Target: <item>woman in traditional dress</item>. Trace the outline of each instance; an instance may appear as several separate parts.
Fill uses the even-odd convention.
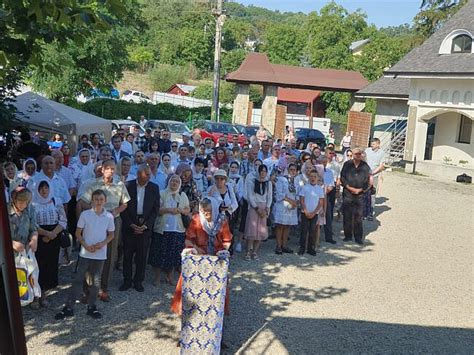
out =
[[[159,286],[161,270],[166,273],[166,281],[169,285],[173,283],[172,274],[173,270],[179,270],[181,263],[181,253],[184,247],[185,232],[185,228],[183,224],[182,215],[188,215],[190,211],[189,205],[189,201],[185,193],[180,192],[181,180],[178,175],[171,175],[168,180],[167,188],[160,193],[160,204],[159,217],[157,217],[155,222],[149,256],[149,264],[154,268],[155,274],[155,286]]]
[[[248,211],[244,236],[247,241],[247,253],[245,257],[246,260],[258,260],[258,250],[262,241],[268,239],[268,233],[267,222],[272,202],[272,183],[267,179],[268,169],[266,165],[263,164],[258,167],[258,172],[255,178],[249,180],[247,185],[248,207]]]
[[[207,197],[202,200],[199,205],[199,214],[194,215],[190,225],[186,231],[186,236],[185,247],[194,249],[196,254],[201,255],[215,255],[224,250],[228,250],[231,244],[232,236],[228,222],[221,212],[219,212],[219,202],[212,198]],[[182,277],[178,282],[171,306],[171,310],[175,313],[180,315],[182,312]],[[228,314],[229,308],[229,294],[227,291],[226,298],[225,314]]]
[[[192,215],[198,212],[199,198],[199,192],[196,184],[193,178],[193,174],[192,169],[190,165],[186,163],[180,163],[176,169],[176,174],[180,177],[182,182],[181,186],[180,191],[185,193],[188,198],[191,211]]]
[[[211,178],[214,173],[219,169],[221,169],[223,164],[227,164],[230,162],[229,161],[226,150],[224,148],[220,147],[216,148],[214,157],[210,163],[208,169],[208,173]]]
[[[293,251],[287,247],[288,237],[290,226],[297,225],[298,221],[297,209],[298,203],[296,192],[295,178],[297,173],[297,168],[296,164],[290,164],[288,167],[288,176],[280,175],[276,178],[276,190],[275,199],[276,201],[273,207],[273,215],[276,226],[275,230],[276,238],[276,254],[289,253],[293,253]]]
[[[60,250],[60,240],[59,235],[67,226],[67,220],[65,211],[61,201],[55,200],[48,182],[45,179],[38,184],[37,190],[33,191],[32,205],[34,208],[39,237],[38,240],[38,246],[35,257],[36,256],[39,268],[39,282],[42,292],[42,296],[39,301],[41,307],[48,307],[48,302],[46,299],[49,290],[54,289],[58,284],[58,262]]]
[[[234,190],[233,185],[228,184],[228,177],[226,173],[223,169],[218,169],[214,174],[215,184],[209,187],[207,192],[207,196],[215,198],[220,204],[219,211],[225,213],[229,222],[232,215],[238,208],[238,203],[235,194]]]

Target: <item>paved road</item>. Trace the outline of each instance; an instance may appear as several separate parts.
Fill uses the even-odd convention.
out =
[[[226,319],[225,342],[229,347],[226,353],[245,353],[298,354],[343,352],[396,353],[471,353],[474,347],[473,316],[473,255],[474,187],[455,185],[400,173],[386,173],[375,221],[366,223],[367,238],[364,246],[339,242],[336,247],[322,242],[321,250],[317,257],[290,255],[277,256],[273,253],[274,241],[265,242],[260,262],[248,262],[236,257],[232,262],[232,315]],[[52,318],[62,302],[62,292],[52,297],[54,309],[38,311],[24,310],[29,353],[114,353],[133,352],[176,353],[180,322],[168,310],[173,289],[164,285],[159,289],[152,288],[150,271],[145,293],[113,291],[113,302],[99,305],[104,314],[104,320],[91,321],[78,306],[76,318],[57,324]],[[61,270],[61,279],[67,280],[70,268]],[[119,285],[120,279],[117,272],[113,284],[116,289]],[[289,241],[296,250],[297,236]],[[339,232],[342,224],[336,222],[335,229]]]

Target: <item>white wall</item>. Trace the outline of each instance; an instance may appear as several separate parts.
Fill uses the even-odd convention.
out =
[[[432,160],[442,162],[445,156],[452,159],[451,163],[459,166],[459,160],[465,160],[469,161],[469,166],[474,166],[474,128],[471,132],[471,140],[470,144],[460,143],[457,142],[459,133],[460,119],[460,114],[453,112],[440,115],[436,118],[436,124]]]
[[[409,107],[407,104],[407,100],[381,99],[377,99],[377,104],[374,125],[375,126],[386,123],[391,123],[394,121],[403,117],[406,118],[408,117],[408,111]],[[391,138],[391,134],[381,131],[373,131],[373,137],[381,139],[381,145],[388,144]]]

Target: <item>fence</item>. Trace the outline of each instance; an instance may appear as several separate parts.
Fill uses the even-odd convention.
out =
[[[171,94],[160,92],[153,92],[153,104],[162,103],[169,103],[176,106],[181,106],[189,108],[208,107],[212,106],[212,101],[208,100],[194,98],[194,97],[179,95]],[[232,108],[232,105],[228,104],[226,105],[220,104],[220,107]]]
[[[286,114],[286,125],[291,126],[295,128],[301,127],[302,128],[309,128],[309,117],[304,115]],[[329,130],[331,125],[331,121],[329,118],[313,117],[313,128],[318,130],[322,132],[325,136],[329,134]],[[260,125],[261,121],[262,111],[261,109],[252,109],[252,125]]]

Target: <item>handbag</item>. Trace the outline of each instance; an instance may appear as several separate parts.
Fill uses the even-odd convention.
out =
[[[34,254],[30,249],[27,254],[25,251],[18,254],[15,258],[16,273],[18,282],[18,288],[21,306],[26,306],[33,302],[35,297],[41,297],[41,289],[39,285],[39,268]]]
[[[60,243],[60,247],[63,248],[68,248],[72,246],[71,240],[67,231],[68,230],[62,230],[58,235],[58,236]]]

